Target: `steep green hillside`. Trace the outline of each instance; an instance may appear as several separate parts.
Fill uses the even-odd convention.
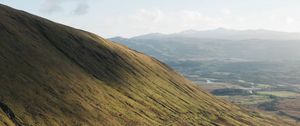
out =
[[[259,125],[263,126],[272,125],[293,125],[276,118],[266,117],[258,113],[251,113],[231,104],[217,98],[203,91],[162,63],[153,58],[104,39],[94,34],[79,30],[52,22],[36,16],[1,5],[0,6],[0,100],[0,125],[68,125],[72,126],[77,125],[95,125],[99,126],[122,125],[181,125]]]

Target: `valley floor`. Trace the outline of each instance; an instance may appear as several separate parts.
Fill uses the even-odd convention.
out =
[[[264,112],[276,114],[286,118],[290,118],[290,119],[294,120],[300,124],[300,93],[296,92],[283,90],[273,91],[270,89],[271,85],[266,86],[269,88],[257,88],[257,87],[253,90],[250,91],[253,93],[247,94],[239,92],[233,92],[237,89],[244,90],[248,90],[243,87],[238,85],[221,83],[215,83],[211,82],[209,83],[199,84],[201,87],[208,91],[213,93],[218,96],[218,97],[229,101],[233,103],[248,109],[253,110],[266,111]],[[226,91],[222,92],[220,91],[216,93],[214,93],[217,90],[223,90],[226,89]]]

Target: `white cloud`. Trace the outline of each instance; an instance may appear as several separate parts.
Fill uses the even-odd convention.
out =
[[[300,19],[292,15],[286,16],[287,14],[284,12],[277,11],[267,12],[262,12],[258,14],[252,15],[246,15],[235,13],[233,14],[231,10],[221,9],[217,10],[213,13],[209,13],[204,11],[194,10],[172,10],[168,11],[156,8],[149,9],[145,8],[141,9],[137,9],[131,13],[122,13],[114,15],[86,15],[89,16],[93,16],[86,19],[78,19],[74,17],[74,20],[81,23],[76,23],[76,25],[84,28],[89,31],[95,32],[106,37],[121,36],[130,37],[142,34],[157,32],[166,33],[170,33],[179,32],[183,30],[192,29],[199,30],[208,29],[212,29],[220,27],[235,29],[262,29],[281,30],[283,31],[287,29],[297,30],[300,26],[295,22]],[[70,20],[70,22],[76,22],[71,20]]]
[[[41,12],[49,14],[61,12],[65,11],[69,11],[73,14],[80,15],[86,14],[88,12],[89,6],[87,2],[87,0],[44,0],[44,1],[41,6],[40,10]],[[72,3],[72,2],[76,4],[74,9],[72,10],[67,10],[71,8],[69,8],[70,3]],[[66,3],[68,4],[65,4]]]
[[[131,16],[132,18],[138,20],[136,21],[145,22],[149,22],[156,23],[158,22],[163,18],[164,14],[161,10],[157,9],[140,9],[137,13]]]
[[[76,7],[73,11],[74,14],[79,15],[83,15],[87,13],[89,8],[89,6],[86,1],[82,2],[79,2]]]
[[[61,4],[62,1],[58,0],[45,0],[43,3],[41,8],[40,9],[41,12],[47,13],[52,14],[50,13],[58,12],[63,10],[60,4]]]
[[[227,8],[223,8],[223,10],[222,8],[220,12],[224,15],[230,15],[231,14],[231,10]]]
[[[207,29],[219,27],[223,25],[226,20],[221,16],[208,16],[203,14],[199,11],[193,10],[167,11],[163,11],[159,9],[141,9],[132,14],[117,16],[113,16],[107,17],[101,27],[104,29],[110,29],[109,33],[116,31],[120,32],[125,31],[122,33],[118,33],[115,35],[132,36],[146,33],[157,32],[170,33],[188,29]],[[113,27],[117,28],[119,29],[113,29]]]
[[[182,15],[183,13],[183,18],[187,18],[189,20],[201,20],[203,17],[201,13],[197,11],[185,10],[181,11]]]
[[[186,27],[193,27],[203,20],[204,20],[204,18],[200,12],[196,11],[185,10],[180,12],[179,12],[181,19],[182,17],[183,22],[183,26]]]
[[[286,24],[289,24],[287,25],[292,24],[295,22],[295,19],[291,17],[286,17],[285,22],[286,20]]]

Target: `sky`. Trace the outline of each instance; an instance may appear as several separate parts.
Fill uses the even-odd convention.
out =
[[[191,29],[198,30],[205,30],[219,28],[224,28],[241,30],[250,29],[262,29],[291,32],[300,32],[300,0],[0,0],[0,3],[55,21],[67,25],[95,33],[106,38],[118,36],[127,37],[131,37],[143,34],[152,33],[173,33]]]

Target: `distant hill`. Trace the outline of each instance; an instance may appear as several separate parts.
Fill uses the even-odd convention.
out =
[[[142,35],[130,38],[124,38],[120,37],[110,38],[110,40],[124,44],[138,51],[143,52],[164,61],[174,60],[199,60],[218,59],[216,60],[230,59],[262,61],[271,61],[294,60],[300,60],[300,33],[292,33],[262,30],[248,30],[242,31],[219,28],[214,30],[202,31],[190,30],[172,34],[160,34],[158,33]]]
[[[128,48],[124,46],[102,38],[94,34],[59,24],[53,22],[18,10],[13,9],[4,5],[0,5],[0,109],[0,125],[18,126],[43,125],[59,126],[64,125],[76,126],[77,125],[113,126],[124,125],[130,126],[137,125],[176,125],[180,126],[189,125],[203,125],[207,126],[234,125],[268,126],[280,125],[285,126],[294,124],[283,121],[276,117],[271,117],[255,112],[249,112],[239,107],[225,101],[221,100],[202,90],[158,60]]]
[[[294,32],[285,32],[266,30],[262,29],[252,30],[236,30],[221,28],[216,28],[218,29],[208,30],[199,31],[197,30],[188,30],[177,33],[169,34],[152,33],[134,37],[131,39],[143,39],[164,38],[174,38],[178,37],[187,38],[208,39],[232,40],[247,40],[251,39],[258,40],[300,40],[300,33]]]

